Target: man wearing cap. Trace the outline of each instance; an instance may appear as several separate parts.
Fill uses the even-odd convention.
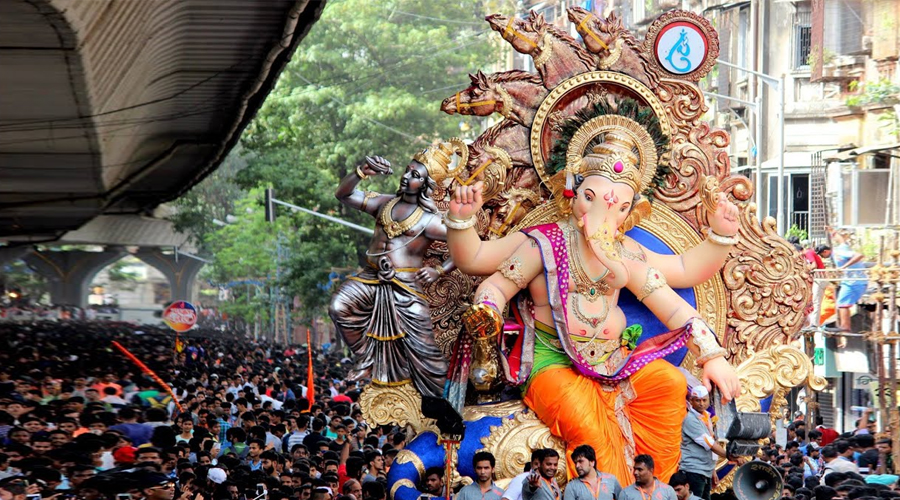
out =
[[[154,472],[141,475],[138,479],[139,484],[145,500],[173,500],[175,491],[175,485],[174,481],[164,474]]]
[[[698,497],[704,500],[710,500],[711,478],[716,465],[715,455],[727,458],[725,449],[715,441],[711,417],[707,411],[709,404],[709,391],[702,385],[698,385],[691,390],[689,397],[689,410],[683,422],[682,431],[680,470],[685,473],[690,484],[690,490]]]

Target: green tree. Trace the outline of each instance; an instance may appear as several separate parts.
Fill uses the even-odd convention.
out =
[[[207,234],[204,245],[214,256],[207,276],[218,284],[237,282],[242,284],[230,287],[232,300],[221,305],[222,311],[250,322],[258,321],[265,325],[270,319],[271,294],[277,283],[279,269],[278,250],[281,245],[288,248],[294,245],[295,234],[292,230],[293,222],[290,217],[282,217],[273,224],[266,221],[264,211],[260,202],[263,196],[263,190],[259,188],[251,190],[234,204],[235,214],[232,222]]]
[[[174,203],[176,212],[170,219],[174,224],[177,231],[189,234],[204,253],[207,249],[205,244],[211,234],[218,229],[217,221],[226,222],[229,217],[234,215],[236,201],[246,195],[246,191],[236,184],[234,180],[237,173],[247,165],[241,155],[241,145],[233,149],[219,168]]]
[[[355,169],[365,156],[377,154],[390,159],[399,171],[415,153],[438,139],[459,135],[462,121],[467,121],[469,129],[478,130],[477,118],[444,115],[438,110],[440,99],[469,85],[467,72],[488,66],[499,58],[500,44],[491,43],[480,2],[435,0],[338,0],[331,2],[299,48],[276,87],[242,139],[247,167],[236,174],[236,182],[246,189],[272,184],[277,198],[372,227],[372,218],[341,206],[332,195],[341,177]],[[297,215],[293,220],[287,284],[290,291],[300,297],[306,317],[321,315],[330,295],[324,288],[333,269],[355,267],[370,236],[306,215]],[[366,180],[364,187],[385,192],[396,190],[397,177]]]

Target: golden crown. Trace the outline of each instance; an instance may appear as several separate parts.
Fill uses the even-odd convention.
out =
[[[468,148],[461,138],[452,138],[447,141],[440,143],[414,155],[413,160],[418,162],[425,166],[430,176],[435,182],[440,183],[447,178],[454,176],[455,170],[465,166],[468,160]],[[453,159],[454,153],[460,157],[455,169],[450,167]]]
[[[574,187],[574,175],[601,175],[615,182],[627,184],[638,194],[647,189],[655,173],[657,158],[655,146],[648,133],[636,122],[625,117],[616,115],[603,115],[589,120],[575,132],[569,142],[566,154],[566,178],[565,191],[569,194]],[[590,152],[585,154],[589,144],[599,137],[600,142],[591,148]]]
[[[621,183],[629,185],[635,193],[640,193],[640,184],[641,180],[639,171],[636,167],[635,162],[629,160],[626,156],[619,152],[608,153],[604,151],[599,154],[587,154],[580,162],[580,171],[575,173],[586,177],[592,175],[597,175],[605,177],[616,183]]]

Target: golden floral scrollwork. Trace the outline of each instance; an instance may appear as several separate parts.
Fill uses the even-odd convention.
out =
[[[517,412],[523,411],[526,408],[521,400],[511,400],[508,401],[484,405],[465,406],[463,410],[463,418],[467,421],[475,421],[483,417],[506,417]]]
[[[418,472],[420,478],[424,478],[426,469],[423,462],[420,457],[413,452],[407,449],[402,449],[396,454],[395,461],[399,464],[408,463],[412,463]]]
[[[723,277],[731,298],[728,323],[733,329],[733,334],[728,336],[726,347],[734,359],[742,361],[757,351],[764,350],[774,345],[787,344],[795,338],[806,318],[805,310],[811,297],[812,277],[808,262],[785,240],[778,235],[774,218],[767,217],[761,226],[756,219],[756,206],[752,203],[741,206],[740,241],[732,250],[723,270]]]
[[[561,457],[565,456],[565,443],[559,438],[551,434],[549,428],[539,420],[535,413],[530,411],[520,411],[511,418],[504,418],[502,424],[498,426],[492,426],[490,434],[482,438],[481,442],[485,449],[492,451],[496,458],[495,476],[499,479],[513,478],[523,470],[524,465],[530,461],[532,451],[539,448],[552,448],[559,452]],[[565,484],[566,478],[565,463],[561,459],[556,477],[560,484]]]
[[[417,486],[409,479],[404,478],[395,482],[392,486],[390,492],[390,498],[394,498],[396,493],[399,488],[404,487],[412,488],[413,489],[417,489]]]
[[[776,345],[750,354],[735,370],[742,383],[741,392],[736,401],[738,411],[747,412],[761,412],[760,401],[782,390],[808,383],[812,389],[817,391],[825,388],[826,384],[824,379],[815,375],[812,363],[806,353],[793,345]],[[776,401],[774,401],[770,412],[777,413]]]
[[[360,395],[360,405],[366,421],[372,425],[395,425],[404,426],[409,425],[418,433],[430,431],[440,436],[435,420],[424,417],[421,412],[421,396],[410,383],[393,386],[378,385],[373,383],[366,387]]]
[[[712,488],[711,493],[725,493],[727,490],[732,489],[733,485],[734,475],[738,467],[734,467],[726,476],[718,480],[714,488]]]

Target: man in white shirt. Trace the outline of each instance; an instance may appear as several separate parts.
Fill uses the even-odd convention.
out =
[[[524,481],[529,475],[532,470],[536,470],[539,466],[545,454],[544,449],[537,449],[532,452],[530,466],[527,470],[513,478],[510,482],[502,497],[503,500],[522,500],[522,489]]]
[[[821,455],[825,463],[823,477],[824,477],[833,472],[849,472],[860,473],[856,464],[839,456],[837,448],[830,445],[822,448]]]

